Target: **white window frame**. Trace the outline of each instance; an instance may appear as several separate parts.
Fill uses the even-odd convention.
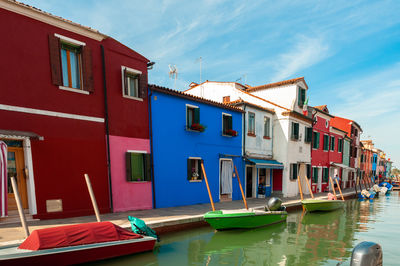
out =
[[[329,134],[322,134],[324,135],[323,142],[323,146],[322,148],[323,152],[329,152],[330,150],[330,138]],[[325,136],[328,136],[328,142],[329,140],[328,144],[328,148],[329,149],[325,150]]]
[[[199,108],[199,106],[192,105],[190,104],[186,104],[185,107],[185,118],[186,130],[190,131],[194,131],[196,130],[192,130],[190,129],[188,123],[187,125],[188,121],[188,115],[187,117],[188,111],[188,107],[191,108]],[[189,159],[191,158],[190,156]]]
[[[247,125],[248,129],[247,127],[247,132],[248,134],[252,134],[256,135],[256,114],[257,113],[248,111],[248,120]],[[253,124],[254,126],[254,131],[250,131],[250,125],[249,127],[250,118],[250,114],[253,114],[254,116],[254,120],[253,118],[254,124]]]
[[[142,75],[142,72],[138,70],[130,68],[125,66],[121,66],[122,80],[122,94],[124,98],[132,99],[135,100],[139,101],[143,101],[143,99],[139,97],[135,97],[128,95],[125,94],[125,82],[124,71],[126,70],[128,73]],[[140,85],[138,81],[138,96],[140,93]],[[129,91],[129,86],[128,89]]]
[[[267,116],[264,116],[263,126],[264,128],[264,135],[263,137],[267,138],[271,138],[271,118]],[[268,133],[266,136],[265,124],[267,119],[268,121]]]
[[[189,155],[188,159],[191,160],[202,160],[202,158],[200,157],[190,157]],[[199,180],[187,180],[190,182],[202,182],[204,178],[203,176],[203,179]],[[202,171],[201,167],[201,164],[198,165],[198,166],[200,174],[200,176]]]
[[[224,129],[223,125],[225,124],[223,124],[224,120],[224,116],[228,116],[232,117],[232,115],[227,113],[222,112],[222,119],[221,124],[222,122],[222,128],[221,126],[222,130],[222,136],[230,137],[232,136],[224,134]]]

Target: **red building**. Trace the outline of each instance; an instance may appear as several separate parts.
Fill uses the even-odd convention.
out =
[[[322,106],[317,106],[312,108],[313,126],[313,135],[311,156],[312,174],[311,185],[313,192],[321,192],[326,191],[329,186],[329,177],[334,177],[337,175],[342,179],[342,168],[347,167],[342,164],[343,148],[343,141],[345,134],[342,130],[333,127],[330,122],[335,117],[330,114],[326,105]]]
[[[331,125],[334,127],[346,132],[346,136],[350,138],[350,162],[349,166],[352,171],[349,172],[348,179],[348,185],[351,186],[357,178],[355,177],[360,177],[360,167],[359,163],[361,155],[360,148],[360,134],[363,132],[359,124],[352,120],[336,116],[331,120]]]
[[[3,54],[0,68],[2,75],[2,86],[0,92],[0,139],[8,144],[8,175],[16,176],[24,208],[29,209],[29,214],[41,219],[86,215],[94,213],[83,174],[89,174],[100,211],[104,212],[152,208],[152,196],[150,176],[147,172],[143,174],[150,153],[147,90],[147,59],[112,38],[92,29],[17,2],[1,0],[0,5],[0,33],[4,38],[0,45]],[[13,192],[10,186],[8,192],[8,210],[16,209]],[[141,178],[134,174],[142,169]]]

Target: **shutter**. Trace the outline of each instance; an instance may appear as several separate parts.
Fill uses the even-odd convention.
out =
[[[130,95],[128,93],[128,81],[127,70],[128,69],[124,68],[123,73],[123,79],[124,85],[123,83],[124,91],[124,95],[126,96]]]
[[[202,169],[201,167],[202,163],[204,167],[204,161],[205,160],[201,159],[199,161],[198,159],[198,164],[201,180],[205,179],[204,178],[204,174]]]
[[[190,180],[191,180],[191,172],[192,174],[191,169],[191,159],[187,159],[187,179]]]
[[[128,181],[132,181],[131,174],[131,153],[127,152],[125,153],[126,161],[126,180]]]
[[[86,46],[82,46],[82,60],[83,64],[82,68],[83,78],[83,90],[90,92],[94,92],[94,81],[93,77],[92,60],[92,52],[90,48]]]
[[[228,116],[228,125],[227,129],[233,130],[232,129],[232,116]]]
[[[59,38],[58,38],[53,35],[49,35],[49,46],[50,64],[52,80],[53,85],[61,86],[63,85],[62,78],[61,62],[60,49],[60,42]]]
[[[294,123],[294,131],[295,139],[299,139],[299,124],[298,123]]]
[[[299,86],[298,89],[298,105],[301,106],[302,105],[301,102],[301,90]]]
[[[317,143],[316,141],[317,147],[315,148],[319,149],[320,145],[320,134],[321,133],[317,132]]]
[[[151,158],[150,154],[144,154],[144,180],[147,181],[151,181]]]
[[[145,99],[143,98],[147,98],[147,87],[148,83],[147,80],[147,76],[146,74],[142,74],[140,75],[139,76],[139,97]]]
[[[193,109],[194,115],[194,119],[193,124],[199,124],[200,122],[200,108],[195,108]]]

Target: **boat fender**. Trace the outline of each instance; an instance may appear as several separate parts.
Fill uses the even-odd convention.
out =
[[[144,221],[138,218],[130,216],[128,216],[128,220],[129,220],[131,224],[131,228],[133,232],[139,234],[156,238],[159,243],[160,239],[154,230],[147,226]]]
[[[354,248],[352,253],[350,266],[365,266],[369,265],[374,266],[382,266],[383,262],[383,255],[381,246],[379,244],[372,242],[365,241],[360,243]]]
[[[266,207],[267,210],[272,211],[276,211],[280,209],[282,204],[282,200],[279,198],[275,197],[271,197],[267,202]]]
[[[331,193],[328,193],[328,200],[337,200],[337,197]]]

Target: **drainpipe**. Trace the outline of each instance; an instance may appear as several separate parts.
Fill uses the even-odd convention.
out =
[[[153,208],[154,210],[156,207],[155,186],[154,173],[154,165],[153,146],[153,141],[152,122],[152,117],[151,98],[154,92],[150,91],[150,93],[148,96],[149,116],[149,127],[150,147],[150,155],[151,161],[150,159],[151,168],[152,188]]]
[[[113,211],[113,201],[112,192],[111,171],[110,153],[109,132],[109,125],[108,108],[108,104],[106,78],[106,77],[105,54],[103,45],[101,45],[102,66],[103,78],[104,99],[105,115],[105,121],[106,139],[107,159],[108,176],[109,186],[109,193],[110,207],[112,213]]]

